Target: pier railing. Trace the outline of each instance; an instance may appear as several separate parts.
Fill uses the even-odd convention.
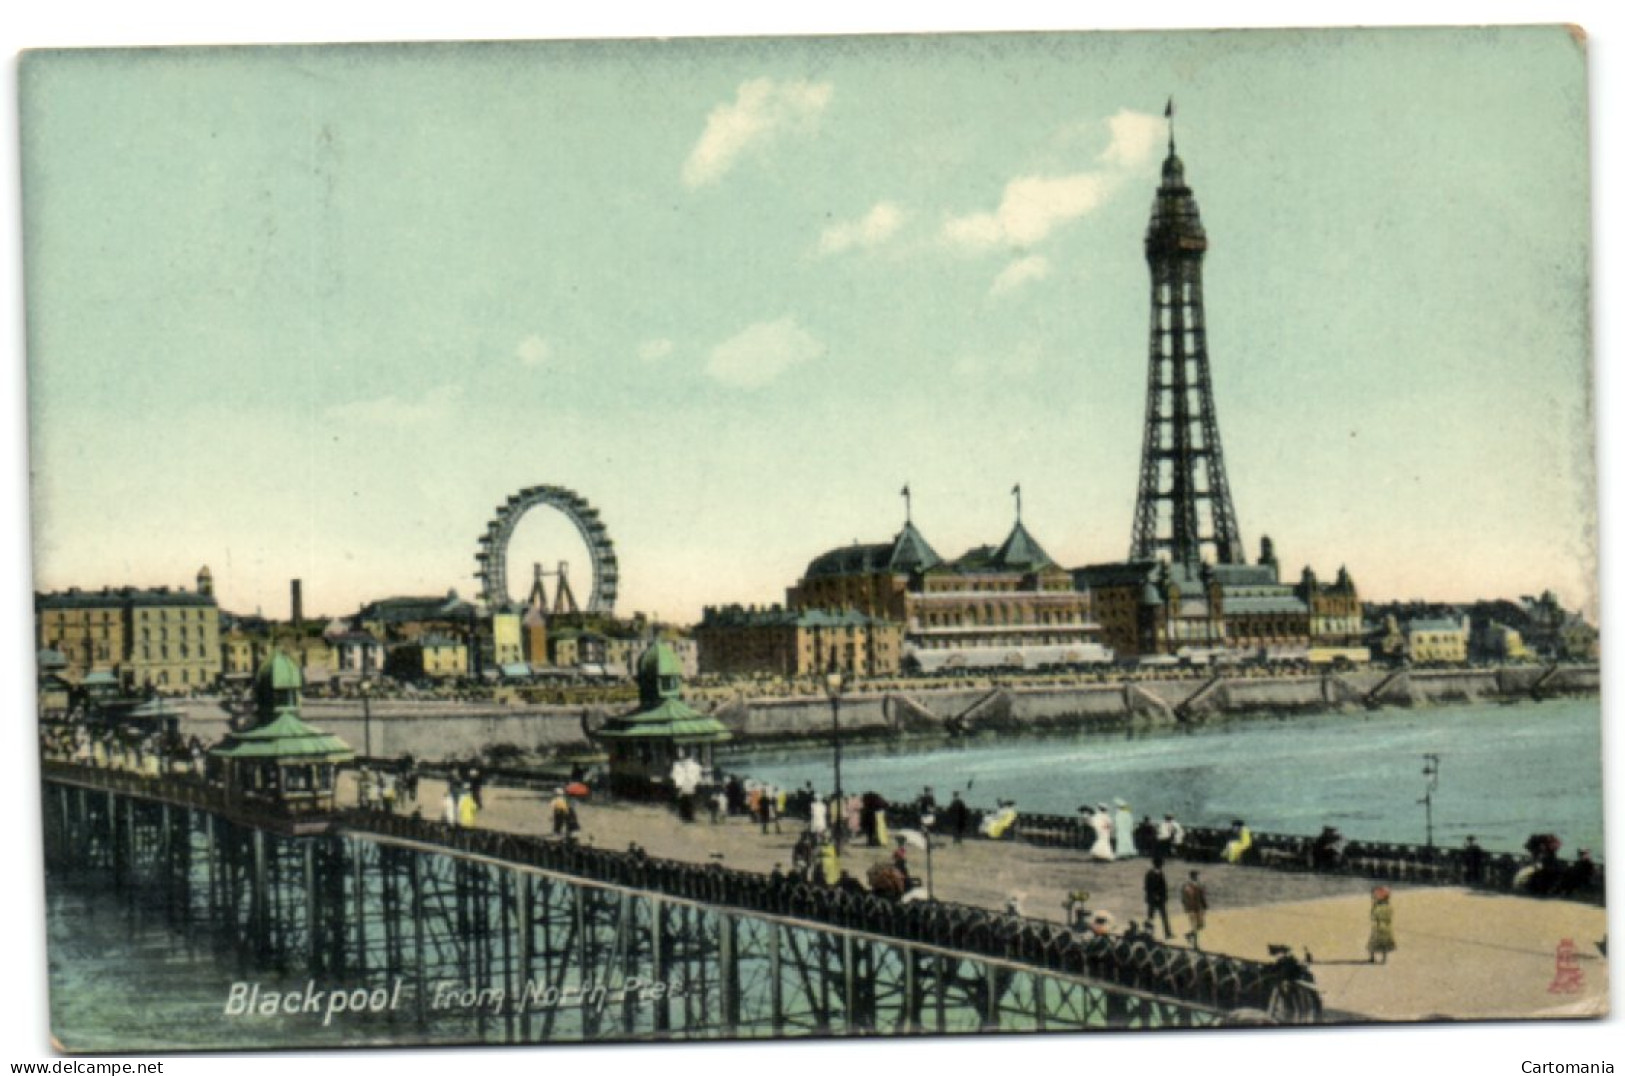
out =
[[[1459,885],[1501,892],[1528,892],[1529,869],[1539,867],[1527,856],[1484,852],[1477,862],[1462,849],[1375,841],[1345,841],[1335,857],[1316,857],[1316,837],[1252,832],[1252,846],[1241,858],[1242,865],[1292,872],[1333,874],[1420,885]],[[1079,817],[1022,813],[1012,828],[1012,838],[1034,844],[1087,850],[1095,841],[1095,832]],[[1228,828],[1186,827],[1184,839],[1173,858],[1199,862],[1219,862],[1231,835]],[[1560,883],[1542,895],[1602,904],[1605,892],[1605,870],[1597,863],[1590,879],[1568,890]],[[918,824],[917,813],[908,807],[897,813],[910,824]]]
[[[127,770],[87,767],[50,759],[42,762],[43,775],[76,784],[143,798],[158,799],[177,805],[197,808],[228,817],[246,816],[270,822],[319,821],[334,814],[308,801],[284,800],[273,795],[245,790],[229,790],[223,785],[189,773],[173,773],[160,776],[151,776]]]

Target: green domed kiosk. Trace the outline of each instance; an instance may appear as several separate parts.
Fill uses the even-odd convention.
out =
[[[711,767],[713,745],[731,740],[731,734],[718,719],[691,708],[681,697],[682,665],[671,647],[656,641],[640,657],[637,674],[640,693],[640,709],[631,713],[610,718],[596,734],[608,747],[611,789],[622,795],[647,796],[653,792],[670,789],[673,764],[686,758],[707,769]]]
[[[255,800],[289,813],[329,812],[335,805],[336,767],[354,757],[352,749],[341,739],[305,724],[299,716],[302,678],[298,665],[281,651],[274,651],[261,667],[254,682],[255,726],[243,732],[229,732],[225,740],[210,751],[210,765],[220,776],[229,795],[234,799]]]

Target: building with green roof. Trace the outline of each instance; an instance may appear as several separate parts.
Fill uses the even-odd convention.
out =
[[[689,706],[681,697],[682,663],[670,646],[658,641],[647,648],[638,663],[639,709],[610,719],[595,734],[609,753],[610,786],[619,795],[644,795],[671,789],[672,766],[681,759],[692,760],[707,770],[712,766],[714,745],[731,740],[731,734],[720,721]]]
[[[328,811],[334,808],[337,766],[354,758],[354,752],[343,740],[306,724],[299,716],[303,678],[296,662],[277,650],[263,663],[253,685],[256,724],[246,731],[233,731],[209,752],[210,772],[221,780],[232,798],[259,803],[277,810],[295,813]]]

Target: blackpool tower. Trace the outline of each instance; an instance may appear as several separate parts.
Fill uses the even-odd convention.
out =
[[[1168,102],[1169,146],[1145,239],[1145,253],[1152,281],[1148,384],[1140,479],[1130,556],[1133,560],[1161,559],[1196,569],[1206,560],[1226,565],[1246,562],[1226,476],[1211,385],[1202,296],[1202,260],[1208,245],[1196,203],[1175,150],[1172,101]]]

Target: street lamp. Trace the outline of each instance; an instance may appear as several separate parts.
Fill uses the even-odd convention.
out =
[[[934,900],[934,886],[932,866],[932,827],[936,819],[934,813],[925,813],[920,817],[921,829],[925,844],[927,877],[926,884],[926,890],[929,897]]]
[[[370,704],[371,682],[364,679],[359,685],[363,705],[364,727],[364,757],[370,760],[372,754],[370,728]]]
[[[832,708],[833,730],[833,749],[834,789],[837,817],[831,820],[837,848],[841,843],[844,800],[842,793],[841,765],[840,697],[844,681],[839,670],[832,666],[826,677],[825,684]]]
[[[1425,753],[1422,774],[1427,781],[1424,796],[1419,802],[1425,805],[1426,831],[1426,847],[1431,851],[1434,845],[1433,836],[1432,803],[1434,793],[1437,789],[1439,783],[1440,755],[1435,753]]]

